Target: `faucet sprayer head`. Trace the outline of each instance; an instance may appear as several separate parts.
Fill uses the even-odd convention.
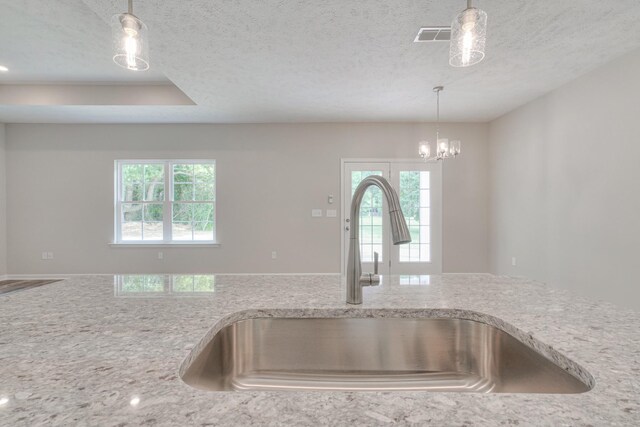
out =
[[[412,241],[405,218],[400,209],[396,209],[398,210],[390,211],[390,223],[391,227],[393,244],[396,245],[408,243]]]

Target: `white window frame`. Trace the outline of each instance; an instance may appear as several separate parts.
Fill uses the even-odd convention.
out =
[[[218,222],[217,211],[217,192],[218,172],[215,159],[123,159],[115,161],[115,175],[114,227],[114,246],[190,246],[194,247],[201,246],[219,246],[217,239]],[[163,240],[122,240],[122,204],[135,202],[122,202],[122,166],[131,164],[164,164],[164,190],[165,198],[163,202]],[[174,164],[214,164],[215,177],[213,186],[214,196],[214,201],[205,201],[213,204],[215,222],[213,233],[213,240],[171,240],[173,218],[172,214],[173,194],[173,168]],[[203,203],[199,201],[180,201],[180,203]]]

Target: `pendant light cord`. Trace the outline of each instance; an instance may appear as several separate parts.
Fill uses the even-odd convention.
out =
[[[128,14],[133,15],[133,0],[128,0]]]

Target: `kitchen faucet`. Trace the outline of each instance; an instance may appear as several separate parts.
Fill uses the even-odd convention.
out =
[[[385,178],[375,175],[367,177],[359,184],[354,193],[352,200],[350,214],[351,221],[350,232],[350,240],[346,284],[346,302],[350,304],[362,304],[362,287],[361,280],[362,270],[360,258],[359,225],[360,209],[362,200],[367,188],[373,185],[379,187],[388,203],[393,244],[397,245],[411,242],[411,238],[404,215],[402,213],[399,201],[398,195]]]

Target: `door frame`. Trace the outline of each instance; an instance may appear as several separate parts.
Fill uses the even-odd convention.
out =
[[[340,249],[341,265],[341,274],[343,277],[346,273],[345,252],[345,242],[347,238],[345,231],[346,207],[342,205],[344,204],[345,174],[345,163],[424,163],[424,161],[414,158],[341,158],[340,165],[340,198],[341,208],[340,223],[341,245]],[[443,181],[442,162],[430,161],[427,163],[440,165],[435,172],[439,175],[438,185],[435,189],[440,195],[440,204],[434,210],[432,206],[432,218],[439,218],[439,223],[440,230],[438,230],[439,238],[437,242],[432,242],[432,246],[438,253],[438,262],[435,268],[440,272],[442,271],[443,255],[442,251],[443,245],[443,237],[442,228],[443,218],[442,213],[444,197],[442,191]]]

